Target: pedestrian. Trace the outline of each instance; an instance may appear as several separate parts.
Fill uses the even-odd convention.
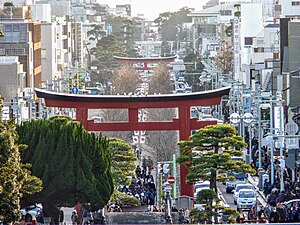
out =
[[[255,220],[256,222],[257,218],[257,214],[256,207],[252,207],[250,211],[248,213],[248,220]]]
[[[44,217],[42,209],[41,211],[40,209],[37,213],[36,220],[37,218],[37,223],[40,224],[44,224]]]
[[[151,189],[148,193],[148,209],[149,211],[153,211],[153,208],[155,200],[155,194],[153,190]]]
[[[72,213],[71,217],[72,225],[77,225],[78,215],[76,210],[75,209]]]
[[[184,218],[184,214],[183,209],[180,209],[178,213],[178,220],[179,224],[183,224]]]
[[[147,169],[147,159],[144,157],[143,156],[142,162],[142,166],[143,170],[145,173],[146,175]]]
[[[177,210],[176,204],[173,204],[171,208],[171,212],[178,212],[178,208]]]
[[[148,183],[152,181],[154,181],[153,174],[152,176],[151,171],[149,171],[147,176],[146,177],[146,182]]]
[[[87,219],[88,214],[88,210],[86,209],[84,209],[82,217],[83,219],[83,225],[89,224],[88,223],[88,217]]]
[[[28,224],[26,223],[31,223],[32,221],[32,215],[28,212],[30,211],[26,210],[25,219],[25,223]]]
[[[190,212],[188,208],[186,208],[184,212],[184,221],[187,223],[191,222],[190,221]]]
[[[64,220],[64,212],[61,208],[60,211],[59,220],[60,224],[63,224]]]
[[[136,173],[136,177],[141,177],[141,169],[139,165],[137,165],[135,172]]]
[[[279,217],[279,222],[284,223],[286,218],[286,209],[283,203],[279,203],[276,209],[276,210],[279,214],[280,218]]]
[[[269,223],[279,223],[280,216],[278,212],[276,211],[276,207],[273,207],[273,209],[270,215],[269,219]]]

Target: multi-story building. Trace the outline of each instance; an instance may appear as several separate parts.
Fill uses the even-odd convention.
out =
[[[55,78],[59,78],[61,75],[61,71],[58,70],[57,57],[57,40],[56,23],[46,22],[42,22],[41,25],[41,39],[42,47],[41,51],[42,63],[43,72],[42,77],[42,81],[45,82],[49,82],[51,83]]]
[[[21,95],[21,93],[26,86],[26,74],[23,70],[23,66],[24,65],[19,62],[19,57],[17,56],[1,56],[0,59],[0,95],[4,98],[4,102],[16,101],[15,100],[16,95]]]
[[[71,21],[67,18],[63,17],[59,17],[61,18],[56,18],[56,26],[57,54],[57,61],[58,71],[63,71],[66,69],[64,68],[69,68],[73,66],[72,63],[72,21]]]
[[[51,8],[51,15],[54,16],[59,17],[70,16],[71,14],[71,1],[69,0],[42,0],[40,1],[36,1],[35,5],[36,4],[50,4]]]
[[[51,16],[51,8],[50,4],[35,4],[31,6],[31,16],[33,21],[45,21],[50,22],[52,17]]]
[[[41,55],[41,22],[32,22],[25,19],[9,19],[11,18],[3,19],[0,22],[0,29],[4,33],[4,37],[0,39],[0,56],[18,56],[21,64],[23,64],[24,72],[26,72],[26,81],[25,86],[33,88],[34,87],[38,87],[41,83],[42,78]]]
[[[72,34],[72,64],[76,66],[78,62],[79,67],[82,67],[84,62],[83,60],[84,52],[84,47],[82,31],[82,22],[71,22],[71,27],[72,31],[71,36]]]

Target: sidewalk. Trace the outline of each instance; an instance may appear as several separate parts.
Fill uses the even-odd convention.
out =
[[[248,179],[247,177],[249,183],[253,185],[256,189],[258,194],[258,200],[261,204],[261,205],[265,206],[267,205],[266,200],[266,199],[263,192],[260,190],[259,189],[259,178],[255,176],[252,177],[251,175],[248,175]]]

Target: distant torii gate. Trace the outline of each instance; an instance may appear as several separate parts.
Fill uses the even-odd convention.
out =
[[[148,66],[149,63],[167,63],[174,62],[177,56],[175,54],[174,56],[164,57],[158,57],[142,58],[126,57],[114,56],[114,60],[118,62],[121,62],[128,63],[136,69],[139,70],[145,70],[154,69]],[[134,66],[135,63],[140,63],[140,65],[135,67]]]
[[[216,124],[216,121],[198,121],[197,118],[191,118],[190,113],[190,106],[199,106],[216,105],[220,104],[223,95],[229,95],[230,87],[223,88],[202,92],[197,92],[182,94],[175,94],[151,95],[145,96],[95,95],[70,94],[53,92],[40,89],[35,89],[36,93],[39,98],[44,98],[47,107],[74,108],[76,109],[76,120],[81,122],[87,131],[125,131],[144,130],[148,131],[169,130],[179,130],[179,140],[188,140],[192,130],[196,130],[204,127],[210,124]],[[138,122],[138,110],[143,108],[178,108],[178,118],[175,118],[171,121],[148,121]],[[94,122],[94,120],[88,120],[88,109],[128,109],[128,121],[120,122]],[[186,184],[185,180],[188,170],[184,165],[180,165],[180,194],[193,197],[193,185]]]

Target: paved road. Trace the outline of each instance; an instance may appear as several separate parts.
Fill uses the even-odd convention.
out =
[[[226,193],[226,185],[221,184],[223,183],[218,183],[218,185],[217,185],[220,191],[221,191],[224,198],[226,202],[230,208],[235,208],[236,210],[236,205],[234,204],[233,197],[233,193]]]

